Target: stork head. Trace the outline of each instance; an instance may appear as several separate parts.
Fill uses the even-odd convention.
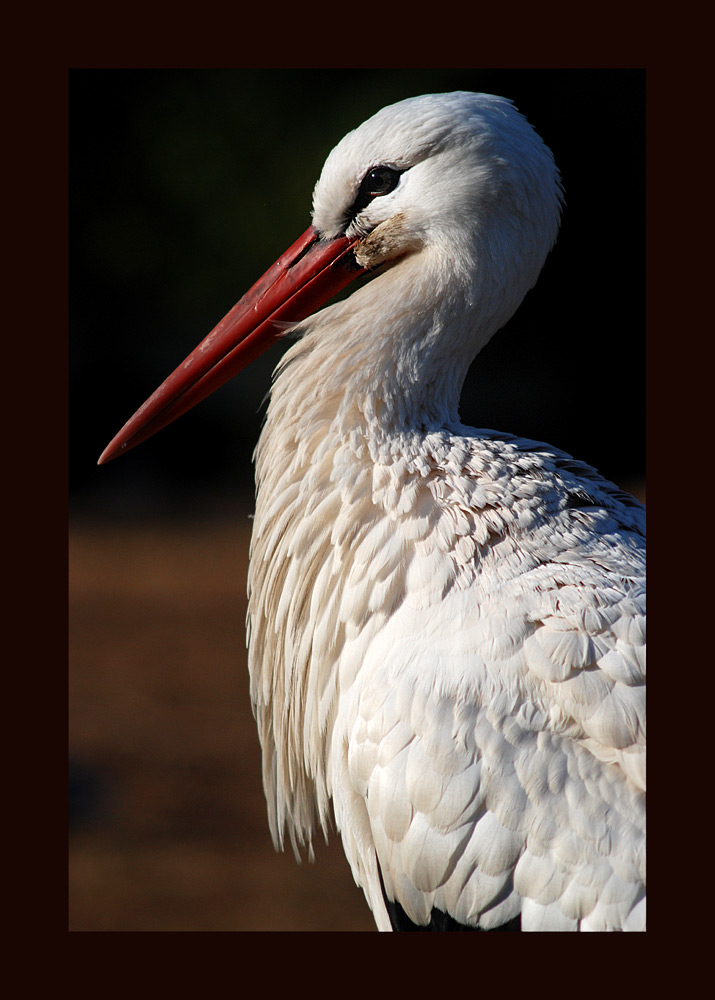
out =
[[[341,140],[328,156],[313,195],[313,225],[327,239],[343,235],[360,240],[355,247],[356,260],[370,269],[425,247],[438,248],[454,260],[465,255],[465,247],[497,245],[500,260],[508,243],[529,272],[527,280],[531,286],[556,238],[561,208],[561,185],[552,154],[530,124],[507,99],[485,94],[459,92],[415,97],[385,108]]]
[[[329,155],[314,192],[313,225],[278,260],[124,426],[100,457],[100,464],[135,446],[181,415],[237,373],[285,333],[286,328],[306,318],[357,277],[379,270],[382,290],[388,281],[403,294],[394,297],[394,315],[406,309],[415,288],[421,287],[420,307],[427,312],[450,295],[466,317],[479,305],[483,313],[481,332],[463,351],[472,358],[483,342],[510,317],[534,282],[555,239],[559,221],[561,192],[558,174],[550,151],[509,100],[489,95],[457,92],[418,97],[387,107],[345,137]],[[365,287],[353,297],[364,303]],[[452,328],[455,344],[461,330]]]

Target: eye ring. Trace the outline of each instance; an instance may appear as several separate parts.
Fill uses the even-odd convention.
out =
[[[380,197],[389,193],[397,186],[402,172],[388,166],[379,166],[370,169],[365,176],[361,185],[361,193],[366,194],[369,198]]]
[[[401,176],[404,171],[387,165],[379,165],[370,168],[365,174],[361,183],[355,200],[346,214],[346,228],[353,222],[359,213],[363,211],[374,198],[385,196],[395,189],[399,182]]]

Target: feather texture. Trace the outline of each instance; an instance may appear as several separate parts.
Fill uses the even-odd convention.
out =
[[[329,235],[338,227],[367,163],[407,164],[403,195],[367,211],[355,222],[371,232],[401,214],[391,247],[409,232],[409,251],[351,297],[305,320],[276,375],[256,458],[258,493],[251,552],[248,619],[251,689],[264,755],[264,778],[271,830],[277,844],[309,845],[317,823],[327,832],[333,812],[350,863],[382,930],[391,929],[386,898],[416,924],[428,925],[436,909],[461,924],[489,931],[521,916],[522,930],[639,930],[644,928],[645,558],[643,508],[590,468],[546,444],[464,426],[458,420],[459,391],[470,359],[517,307],[542,265],[558,227],[559,180],[547,149],[507,102],[478,95],[438,95],[388,109],[347,137],[330,157],[315,193],[315,226]]]

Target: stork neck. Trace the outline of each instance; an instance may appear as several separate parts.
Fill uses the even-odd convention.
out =
[[[297,423],[316,418],[319,409],[322,420],[329,419],[339,437],[359,432],[372,439],[435,430],[458,421],[459,400],[467,370],[474,356],[498,326],[486,302],[486,311],[480,308],[485,299],[475,287],[474,271],[461,283],[451,272],[448,282],[427,274],[423,259],[417,267],[401,266],[374,279],[343,302],[330,306],[306,322],[303,338],[288,351],[273,388],[269,420],[279,398],[291,400],[283,415]]]

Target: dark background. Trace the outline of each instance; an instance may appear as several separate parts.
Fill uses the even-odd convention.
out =
[[[375,926],[334,836],[312,866],[272,852],[261,786],[259,748],[248,695],[243,625],[252,488],[251,453],[260,429],[263,402],[279,347],[153,440],[102,468],[95,461],[114,433],[267,267],[309,225],[312,190],[326,155],[342,135],[386,104],[421,93],[461,89],[484,90],[512,98],[552,148],[563,177],[567,201],[561,233],[537,286],[472,367],[461,405],[464,422],[546,440],[590,462],[621,485],[644,495],[644,216],[645,74],[639,70],[74,70],[69,82],[70,196],[70,929],[75,930],[371,930]]]
[[[326,155],[342,135],[386,104],[420,93],[462,89],[490,91],[512,98],[552,148],[563,177],[567,203],[559,239],[536,286],[513,319],[478,358],[464,390],[462,420],[545,440],[597,466],[608,478],[631,481],[644,474],[644,71],[632,70],[80,70],[70,75],[70,208],[71,230],[70,478],[72,503],[115,514],[196,509],[213,494],[233,495],[251,485],[250,456],[260,428],[261,406],[280,347],[168,430],[121,461],[98,470],[95,459],[123,423],[273,261],[309,224],[312,190]]]

